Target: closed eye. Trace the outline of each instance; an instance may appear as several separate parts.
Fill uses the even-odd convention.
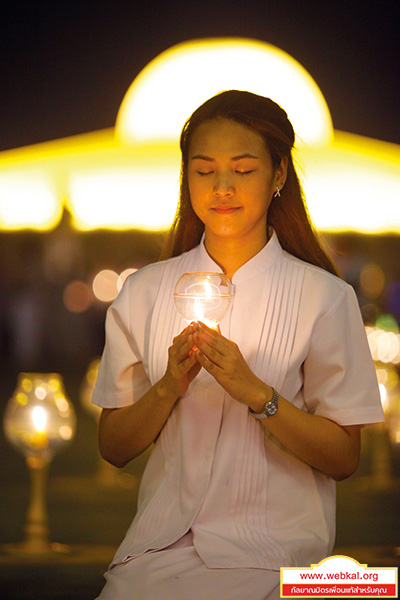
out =
[[[213,171],[206,171],[208,172],[197,171],[197,174],[201,176],[206,176],[211,174],[215,172]]]
[[[241,176],[248,175],[254,172],[254,170],[247,170],[245,171],[235,170],[235,173],[241,175]]]

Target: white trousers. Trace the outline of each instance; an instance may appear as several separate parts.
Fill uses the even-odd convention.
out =
[[[280,596],[280,572],[258,569],[211,569],[205,565],[193,546],[191,531],[174,544],[163,550],[143,555],[113,568],[105,573],[106,584],[97,600],[278,600]]]

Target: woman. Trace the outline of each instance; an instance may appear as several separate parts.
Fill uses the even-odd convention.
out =
[[[279,568],[285,566],[308,566],[331,554],[334,541],[335,517],[335,481],[352,475],[359,461],[361,425],[383,420],[376,379],[355,294],[349,286],[335,275],[335,267],[319,245],[308,219],[291,155],[295,135],[285,112],[273,101],[250,93],[233,90],[219,94],[199,107],[185,124],[181,137],[182,164],[180,204],[162,261],[146,267],[130,277],[107,314],[107,338],[93,401],[103,407],[99,429],[100,452],[114,465],[123,466],[155,441],[141,484],[137,514],[111,565],[101,599],[254,599],[279,598]],[[186,271],[224,271],[236,289],[233,307],[216,332],[200,322],[186,327],[173,306],[173,290],[177,280]]]

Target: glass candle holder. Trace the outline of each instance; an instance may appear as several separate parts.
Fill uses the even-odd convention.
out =
[[[174,300],[178,313],[189,323],[196,321],[201,321],[210,327],[217,328],[220,321],[224,318],[232,304],[234,296],[233,286],[230,281],[223,273],[203,272],[187,272],[182,275],[175,286],[174,295]]]
[[[46,491],[48,468],[55,453],[72,441],[75,432],[76,418],[74,407],[66,396],[61,376],[56,374],[23,373],[19,375],[16,389],[5,410],[4,429],[6,437],[13,446],[25,456],[31,480],[30,497],[25,526],[26,541],[2,547],[7,553],[30,556],[35,555],[43,556],[55,552],[68,552],[68,546],[50,543],[46,502]]]

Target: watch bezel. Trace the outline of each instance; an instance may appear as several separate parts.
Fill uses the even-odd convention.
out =
[[[249,406],[249,411],[252,416],[257,419],[264,419],[272,416],[276,414],[278,410],[278,404],[279,394],[273,387],[273,396],[271,400],[267,401],[264,407],[262,412],[256,414]]]

